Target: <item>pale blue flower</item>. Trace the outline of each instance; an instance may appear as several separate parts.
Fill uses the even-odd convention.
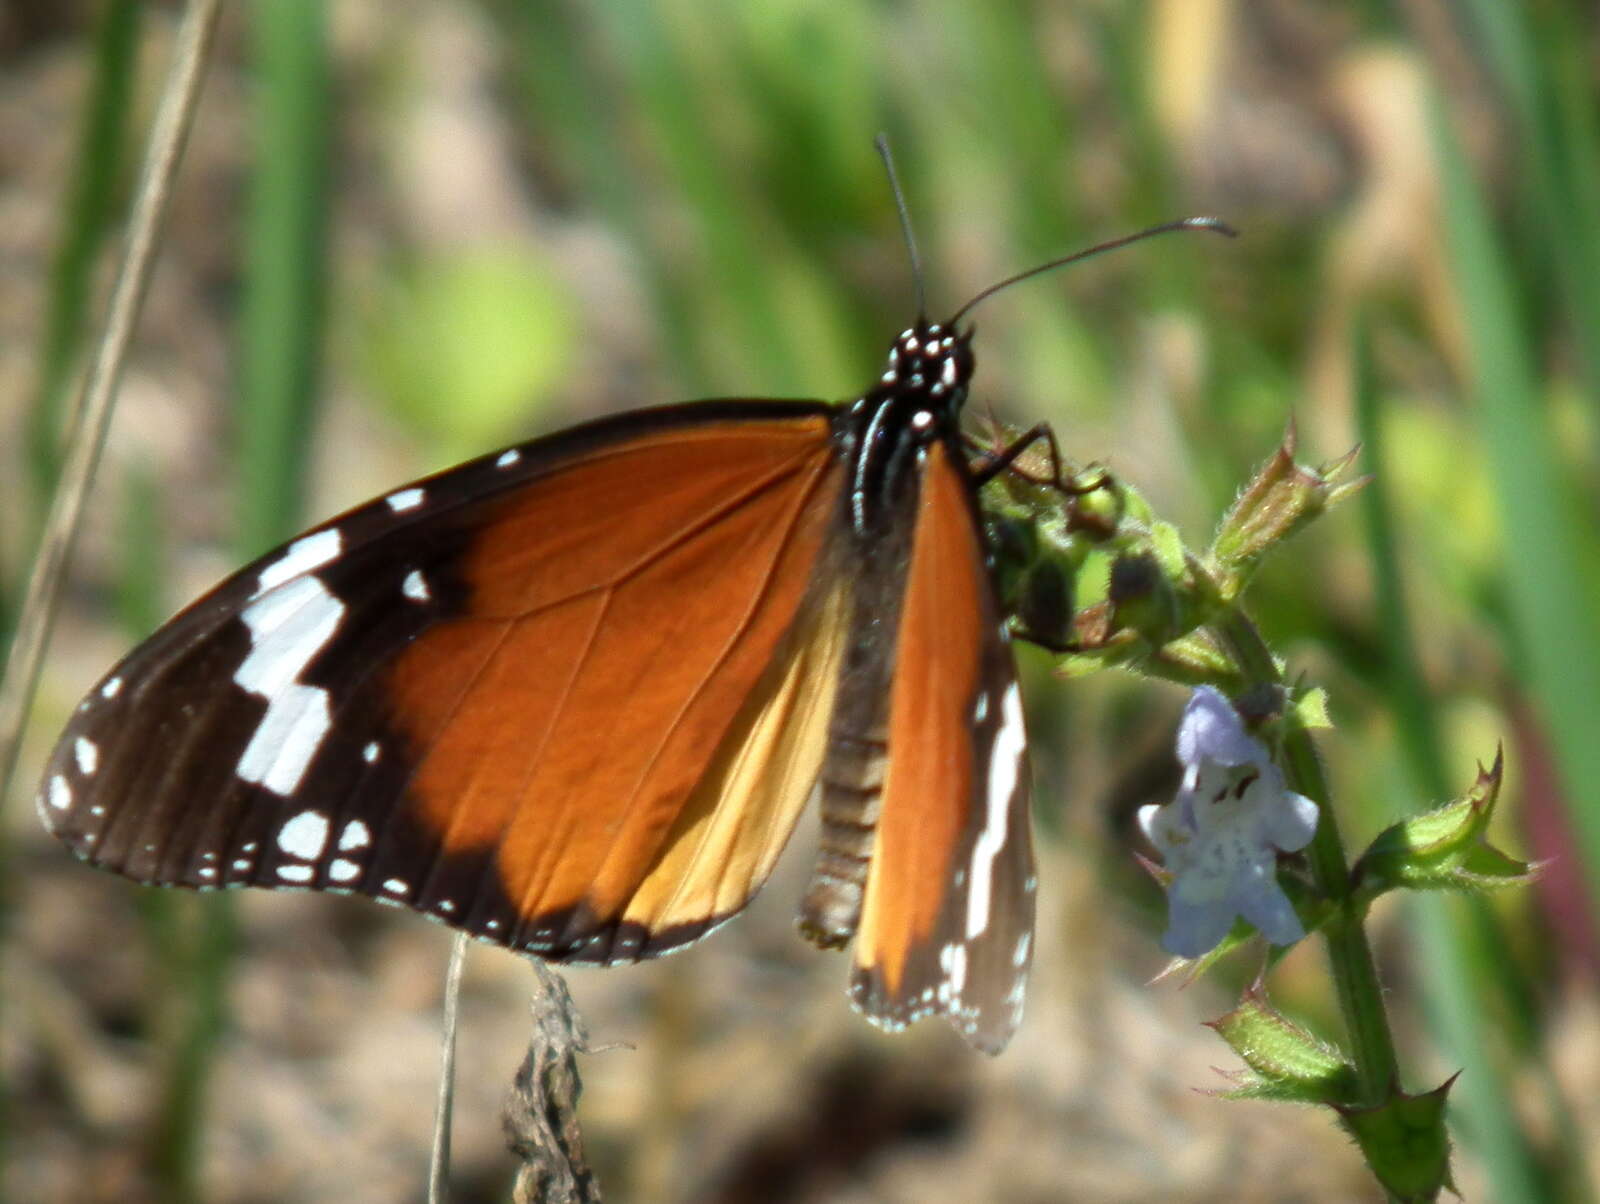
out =
[[[1239,714],[1221,693],[1204,685],[1193,692],[1179,726],[1175,751],[1184,769],[1183,783],[1172,803],[1142,807],[1138,816],[1143,831],[1161,852],[1172,879],[1168,887],[1169,926],[1161,942],[1174,955],[1195,959],[1217,946],[1241,915],[1275,944],[1288,945],[1304,937],[1304,929],[1276,878],[1276,854],[1304,849],[1315,833],[1318,815],[1314,802],[1286,788],[1281,770],[1273,764],[1264,745],[1246,732]]]

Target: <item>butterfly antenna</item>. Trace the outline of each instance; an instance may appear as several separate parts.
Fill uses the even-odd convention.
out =
[[[916,291],[918,319],[925,322],[927,317],[925,284],[921,261],[913,231],[909,211],[897,174],[887,135],[880,132],[874,140],[874,144],[883,162],[897,210],[911,266]]]
[[[1229,237],[1237,237],[1238,231],[1219,219],[1210,217],[1192,217],[1166,222],[1042,264],[1002,280],[982,290],[957,310],[951,321],[952,325],[972,310],[976,305],[998,292],[1020,282],[1070,264],[1165,233],[1188,230],[1206,230]]]

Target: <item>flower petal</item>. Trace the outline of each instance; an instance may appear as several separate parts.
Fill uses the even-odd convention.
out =
[[[1181,718],[1177,739],[1177,757],[1186,768],[1196,765],[1202,758],[1226,766],[1267,762],[1266,749],[1245,731],[1242,719],[1227,698],[1211,686],[1200,686],[1194,690]]]
[[[1319,810],[1315,802],[1302,795],[1284,789],[1282,802],[1268,810],[1265,816],[1265,835],[1274,847],[1284,852],[1296,852],[1306,847],[1314,837],[1319,822]]]
[[[1172,955],[1188,958],[1197,958],[1210,951],[1226,937],[1232,926],[1237,913],[1232,901],[1224,899],[1202,904],[1180,903],[1175,897],[1171,898],[1168,928],[1161,940],[1162,947]]]
[[[1281,946],[1293,944],[1305,936],[1305,931],[1288,898],[1273,877],[1260,882],[1258,889],[1238,899],[1239,913],[1262,933],[1270,943]]]
[[[1170,804],[1140,808],[1139,826],[1161,853],[1171,879],[1168,884],[1169,926],[1162,943],[1169,953],[1198,958],[1224,938],[1240,915],[1277,945],[1291,944],[1304,936],[1304,930],[1277,878],[1277,853],[1304,849],[1315,834],[1320,813],[1312,800],[1288,790],[1281,770],[1271,760],[1267,748],[1248,734],[1238,713],[1221,693],[1207,686],[1194,690],[1179,726],[1176,749],[1185,769],[1182,786]]]

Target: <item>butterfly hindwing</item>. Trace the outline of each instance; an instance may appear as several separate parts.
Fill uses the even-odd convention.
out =
[[[593,424],[451,469],[342,516],[244,569],[173,620],[110,673],[73,717],[46,771],[39,804],[46,825],[84,857],[142,881],[200,887],[255,885],[349,891],[408,905],[490,940],[570,960],[625,961],[681,945],[741,908],[764,879],[812,785],[822,753],[844,628],[833,584],[819,571],[842,486],[827,405],[798,403],[698,403]]]
[[[889,713],[888,766],[856,946],[852,998],[870,1018],[894,1029],[927,1014],[947,1014],[973,1046],[994,1054],[1005,1045],[1017,1025],[1031,956],[1035,882],[1028,809],[1029,768],[1014,662],[986,561],[972,484],[958,449],[939,441],[927,448],[897,643]]]

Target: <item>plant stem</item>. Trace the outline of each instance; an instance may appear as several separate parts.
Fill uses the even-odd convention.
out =
[[[1283,744],[1283,766],[1290,788],[1312,799],[1319,806],[1319,826],[1307,853],[1318,890],[1334,905],[1334,914],[1323,928],[1332,973],[1349,1036],[1362,1102],[1375,1106],[1388,1098],[1399,1083],[1398,1063],[1373,956],[1363,925],[1363,910],[1354,898],[1348,865],[1322,768],[1309,732],[1299,725],[1287,724]],[[1253,623],[1238,607],[1229,607],[1211,627],[1233,654],[1247,682],[1284,685],[1281,670]]]

